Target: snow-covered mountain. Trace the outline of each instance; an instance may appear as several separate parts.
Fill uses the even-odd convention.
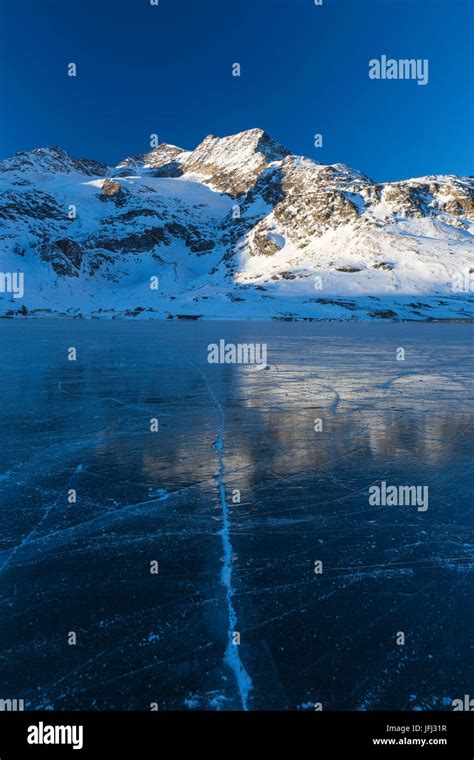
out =
[[[191,152],[172,145],[162,145],[143,155],[126,158],[113,169],[93,160],[74,158],[59,148],[37,149],[0,161],[0,251],[2,258],[0,288],[10,290],[8,274],[23,273],[24,292],[0,292],[0,315],[130,316],[136,318],[229,318],[459,319],[474,318],[474,307],[470,291],[474,291],[474,179],[451,176],[432,176],[381,184],[343,164],[325,165],[293,155],[258,128],[223,138],[209,136]]]

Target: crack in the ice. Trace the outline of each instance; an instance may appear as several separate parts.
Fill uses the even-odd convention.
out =
[[[252,688],[252,681],[241,660],[239,652],[238,645],[233,643],[233,637],[236,630],[237,616],[233,602],[233,598],[235,591],[232,581],[232,562],[233,550],[231,541],[229,507],[226,497],[224,481],[225,471],[223,456],[223,442],[225,423],[225,416],[223,408],[218,399],[204,372],[199,367],[195,367],[203,378],[210,396],[219,414],[220,422],[218,438],[213,445],[218,457],[219,470],[215,478],[218,488],[222,511],[223,528],[219,532],[222,539],[223,550],[224,554],[221,575],[221,579],[226,591],[226,597],[228,617],[228,637],[225,655],[225,661],[234,674],[239,692],[243,710],[247,712],[249,695]]]

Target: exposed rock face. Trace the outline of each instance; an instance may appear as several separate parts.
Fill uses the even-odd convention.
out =
[[[79,245],[74,241],[67,238],[55,240],[55,245],[61,250],[69,260],[75,267],[80,268],[83,254],[81,249]]]
[[[252,226],[254,230],[249,240],[250,255],[271,255],[282,247],[274,233],[276,228],[284,230],[283,241],[288,238],[302,250],[328,230],[360,221],[360,212],[365,206],[364,198],[377,200],[377,191],[371,180],[341,164],[325,167],[306,159],[288,156],[282,162],[264,172],[246,197],[247,206],[257,203],[258,196],[273,209],[273,213]],[[370,223],[365,219],[364,224]]]
[[[233,304],[249,302],[242,289],[252,288],[269,301],[275,297],[267,288],[296,286],[320,277],[332,295],[341,296],[340,287],[355,288],[359,294],[372,287],[371,299],[406,287],[415,291],[421,278],[424,288],[446,289],[458,271],[469,276],[474,261],[467,258],[473,242],[474,202],[474,178],[434,176],[380,184],[344,164],[324,165],[291,154],[259,128],[226,137],[207,136],[192,152],[173,145],[161,145],[147,153],[125,159],[114,170],[89,159],[76,159],[59,148],[38,149],[0,162],[0,251],[14,270],[20,265],[34,273],[29,281],[50,283],[43,306],[48,308],[61,291],[61,281],[80,284],[95,302],[102,289],[113,287],[114,300],[129,287],[138,288],[138,299],[149,293],[149,276],[159,274],[161,292],[174,301],[183,292],[194,302],[210,298],[202,291],[223,286],[222,299]],[[353,301],[326,295],[305,302],[354,310]],[[370,311],[382,318],[391,310],[374,307]],[[137,301],[129,312],[138,313]]]
[[[288,159],[285,167],[285,161],[282,167],[285,173],[283,184],[284,200],[275,207],[274,215],[277,220],[289,230],[291,238],[298,244],[306,245],[311,237],[319,236],[331,226],[336,226],[349,223],[357,220],[359,215],[354,202],[347,197],[344,190],[340,188],[345,186],[346,177],[340,184],[336,181],[340,178],[337,172],[324,170],[314,171],[313,167],[309,168],[301,166],[292,159]]]
[[[220,138],[209,136],[193,151],[183,159],[182,164],[186,172],[196,173],[202,181],[211,183],[214,188],[229,195],[233,198],[237,198],[251,189],[264,169],[273,162],[280,161],[288,155],[288,151],[269,137],[263,130],[256,129],[228,137]]]
[[[461,184],[449,182],[439,188],[436,197],[436,208],[445,213],[458,216],[465,216],[470,220],[474,220],[474,194],[473,187],[466,184]]]
[[[40,220],[63,220],[67,218],[66,209],[60,205],[51,194],[38,190],[30,190],[25,191],[0,193],[0,219],[9,220],[14,220],[19,217]]]
[[[56,273],[64,277],[79,277],[83,256],[82,250],[78,243],[67,238],[52,241],[45,239],[39,244],[39,249],[43,260],[49,262]]]
[[[394,207],[397,214],[406,217],[423,217],[424,213],[422,205],[423,201],[423,195],[420,189],[401,183],[392,183],[385,186],[382,192],[382,200]]]
[[[428,215],[435,216],[439,213],[453,217],[464,217],[469,221],[474,221],[474,182],[468,178],[464,179],[452,177],[446,177],[432,178],[428,177],[425,181],[416,179],[395,183],[388,183],[383,190],[383,198],[394,207],[394,213],[400,216],[423,218]],[[452,218],[450,224],[464,228],[464,224],[461,220]]]
[[[373,268],[377,270],[381,270],[390,271],[394,268],[393,267],[392,265],[386,262],[379,262],[374,264],[373,263]]]
[[[108,197],[116,195],[123,192],[120,183],[110,179],[106,179],[102,186],[101,194]]]
[[[147,251],[151,251],[157,246],[164,244],[169,244],[170,241],[162,227],[152,227],[140,232],[134,232],[123,237],[115,238],[105,238],[97,237],[90,240],[87,244],[94,249],[102,249],[108,251],[124,253],[134,252],[138,253]]]
[[[120,183],[108,178],[103,183],[100,195],[100,200],[105,201],[113,201],[116,206],[123,206],[126,202],[126,195]]]

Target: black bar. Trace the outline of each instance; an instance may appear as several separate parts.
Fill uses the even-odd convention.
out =
[[[225,756],[237,752],[246,758],[260,746],[260,754],[275,751],[280,756],[288,754],[293,758],[307,756],[312,760],[336,757],[369,757],[449,758],[453,760],[471,760],[474,756],[474,715],[470,712],[231,712],[38,712],[0,712],[0,760],[14,760],[25,757],[99,757],[116,758],[129,757],[135,760],[157,760],[160,756],[181,757],[184,752]],[[45,743],[51,739],[68,739],[77,745]],[[51,730],[50,726],[70,727],[62,733]],[[28,738],[44,740],[43,744],[28,744]]]

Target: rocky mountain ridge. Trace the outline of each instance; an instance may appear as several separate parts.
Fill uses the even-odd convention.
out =
[[[377,319],[467,319],[473,317],[471,276],[474,272],[474,182],[473,177],[433,176],[380,184],[344,164],[325,165],[294,155],[258,128],[226,137],[207,136],[192,152],[165,143],[142,155],[126,158],[113,168],[89,159],[76,159],[60,148],[38,149],[0,161],[0,248],[3,272],[24,272],[25,291],[21,301],[11,292],[0,292],[0,310],[3,315],[30,314],[61,314],[71,316],[124,316],[170,318]]]

